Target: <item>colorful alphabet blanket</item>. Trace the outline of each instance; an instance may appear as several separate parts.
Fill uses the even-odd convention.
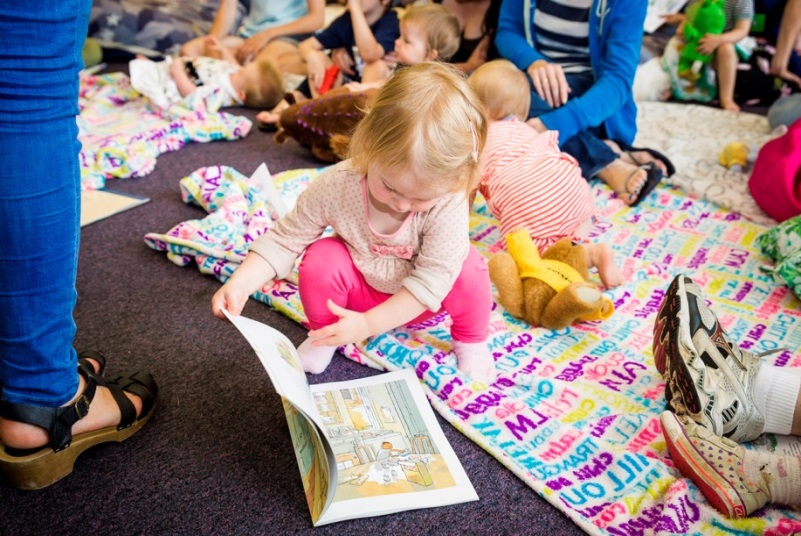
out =
[[[747,520],[729,521],[710,506],[696,487],[676,470],[667,452],[658,417],[665,407],[664,382],[654,367],[652,344],[653,322],[667,287],[676,274],[687,273],[699,283],[729,335],[743,347],[756,353],[790,347],[764,358],[770,364],[785,367],[801,367],[801,303],[787,287],[762,270],[770,260],[761,254],[756,239],[768,229],[703,200],[693,200],[677,189],[663,184],[637,208],[626,208],[603,184],[593,186],[602,211],[591,238],[613,245],[627,283],[607,293],[617,308],[609,320],[584,323],[558,331],[534,328],[508,315],[498,304],[492,311],[491,346],[499,376],[490,386],[458,373],[445,314],[341,349],[346,357],[377,369],[414,368],[436,411],[589,533],[619,535],[650,534],[789,534],[801,531],[801,512],[769,506]],[[203,219],[183,222],[165,233],[149,233],[144,239],[149,246],[165,253],[179,265],[197,264],[201,271],[225,280],[242,260],[249,242],[268,228],[274,211],[261,186],[230,168],[214,167],[200,169],[180,182],[184,201],[198,204],[210,214]],[[480,198],[474,206],[471,233],[475,245],[487,256],[501,247],[499,227]],[[304,318],[295,283],[282,281],[254,295],[302,324]],[[295,170],[274,177],[283,200],[290,204],[320,170]],[[748,448],[777,448],[776,437],[768,435]]]
[[[82,148],[80,154],[81,184],[84,190],[104,188],[107,178],[132,178],[147,175],[154,169],[157,157],[163,153],[178,150],[187,143],[242,138],[250,132],[251,122],[246,118],[219,111],[214,95],[193,98],[190,94],[184,101],[167,109],[159,109],[131,87],[129,78],[123,72],[99,75],[82,75],[80,81],[78,126]]]

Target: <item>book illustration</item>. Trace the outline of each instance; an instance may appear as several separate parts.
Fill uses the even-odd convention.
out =
[[[334,502],[366,497],[414,492],[422,489],[445,489],[457,485],[415,405],[407,403],[412,396],[403,380],[384,384],[314,393],[318,411],[324,421],[328,439],[334,451],[338,472],[337,489],[334,496]]]
[[[382,515],[410,509],[440,506],[479,499],[470,481],[438,424],[414,370],[406,369],[348,381],[309,385],[294,346],[284,335],[270,327],[248,318],[225,313],[253,347],[282,402],[312,521],[315,526],[355,518]]]
[[[282,401],[302,480],[308,506],[313,520],[319,519],[326,503],[329,486],[328,475],[329,474],[324,446],[316,429],[288,400],[282,397]]]

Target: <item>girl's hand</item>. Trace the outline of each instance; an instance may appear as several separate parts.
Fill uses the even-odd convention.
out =
[[[722,42],[720,35],[707,34],[698,41],[697,51],[702,54],[707,55],[711,54],[719,47]]]
[[[331,58],[334,64],[345,74],[352,76],[356,73],[353,69],[353,61],[344,47],[334,49],[331,53]]]
[[[371,335],[366,315],[363,313],[358,313],[339,306],[329,299],[326,304],[331,312],[341,319],[335,323],[316,330],[310,330],[309,335],[314,346],[338,346],[349,343],[353,343],[361,341],[367,338]]]
[[[211,300],[212,311],[215,316],[223,320],[227,320],[221,309],[225,309],[232,314],[236,316],[240,315],[250,295],[247,291],[237,286],[234,282],[229,281],[220,288],[213,296]]]
[[[549,104],[553,108],[559,107],[567,103],[568,95],[571,90],[567,82],[563,69],[560,65],[543,60],[537,60],[528,67],[527,72],[539,96]]]

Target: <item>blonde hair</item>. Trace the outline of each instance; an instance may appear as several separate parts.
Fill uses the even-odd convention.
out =
[[[487,137],[487,122],[481,104],[469,86],[464,75],[453,66],[437,62],[426,62],[402,68],[384,83],[366,115],[359,123],[349,143],[349,156],[356,167],[363,173],[367,173],[370,166],[389,172],[404,173],[425,181],[433,192],[455,191],[462,188],[468,193],[476,187],[480,178],[479,155],[483,148]]]
[[[247,107],[263,109],[270,109],[276,106],[280,102],[283,97],[283,79],[282,75],[270,61],[262,59],[257,61],[257,75],[255,79],[248,79],[245,84],[244,90],[245,94],[244,103]]]
[[[525,74],[508,60],[499,59],[486,62],[475,70],[469,78],[469,83],[485,107],[490,120],[499,120],[513,114],[525,122],[529,111],[531,98],[528,80]]]
[[[419,29],[425,37],[429,52],[437,50],[437,60],[448,61],[459,48],[461,36],[461,32],[457,18],[451,10],[440,4],[427,4],[423,5],[412,5],[401,18],[401,23],[411,25]]]

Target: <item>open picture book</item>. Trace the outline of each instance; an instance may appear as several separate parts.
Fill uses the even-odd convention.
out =
[[[477,495],[462,466],[444,435],[414,371],[407,369],[349,381],[309,385],[294,344],[280,332],[257,321],[225,313],[248,341],[261,361],[277,393],[281,396],[313,524],[317,526],[349,519],[376,516],[407,510],[439,506],[477,500]]]

